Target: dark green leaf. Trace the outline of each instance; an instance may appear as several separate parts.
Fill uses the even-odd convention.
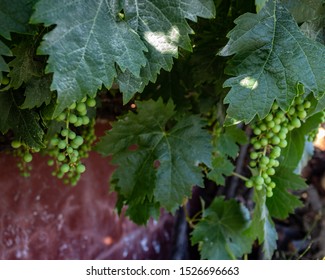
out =
[[[282,0],[282,2],[288,9],[294,17],[297,22],[300,23],[317,19],[324,16],[325,12],[324,0]]]
[[[256,114],[262,119],[267,115],[274,101],[278,102],[284,111],[288,108],[296,94],[296,86],[298,82],[303,83],[307,91],[312,91],[317,98],[325,91],[325,81],[324,77],[325,67],[325,47],[303,35],[296,23],[286,8],[280,4],[280,1],[270,0],[258,14],[244,14],[235,21],[236,26],[227,36],[231,39],[219,54],[226,56],[236,54],[230,61],[226,70],[229,75],[236,76],[227,80],[223,86],[232,88],[223,102],[229,104],[228,115],[238,121],[250,122]]]
[[[26,98],[24,102],[21,106],[22,109],[30,109],[36,107],[40,107],[42,104],[49,105],[51,101],[52,95],[52,93],[50,89],[51,80],[50,76],[47,75],[40,78],[33,78],[27,83],[25,93]]]
[[[244,230],[248,227],[249,221],[249,210],[234,200],[224,201],[223,197],[217,197],[205,211],[204,209],[202,220],[200,220],[193,230],[191,240],[193,245],[198,244],[202,258],[211,260],[214,259],[220,260],[240,258],[243,254],[250,252],[251,248],[251,244],[248,239],[248,238],[243,235]]]
[[[5,61],[3,57],[4,56],[12,56],[12,53],[10,49],[1,41],[0,42],[0,83],[1,85],[3,75],[2,72],[9,72],[9,67]]]
[[[273,222],[266,204],[266,193],[265,189],[258,191],[254,190],[254,198],[255,206],[251,225],[245,234],[253,239],[253,240],[257,238],[260,244],[262,244],[264,256],[265,259],[271,259],[274,251],[276,248],[277,233]]]
[[[34,29],[28,24],[30,17],[32,13],[32,8],[34,4],[37,0],[0,0],[0,35],[9,40],[11,39],[11,34],[9,34],[13,32],[18,33],[25,33],[23,34],[29,33]]]
[[[225,180],[224,176],[228,176],[231,175],[234,169],[234,166],[227,158],[223,157],[215,157],[212,161],[212,170],[208,173],[208,178],[212,180],[218,184],[224,186],[225,184]]]
[[[115,187],[128,201],[135,200],[140,208],[143,201],[147,200],[151,203],[157,202],[170,211],[175,210],[182,202],[185,197],[190,197],[192,186],[197,185],[203,186],[201,170],[199,164],[204,163],[210,167],[211,147],[210,142],[212,137],[202,128],[203,122],[198,116],[185,116],[177,121],[172,121],[175,114],[173,102],[169,102],[165,105],[160,98],[157,102],[151,101],[137,103],[137,115],[131,112],[113,124],[112,128],[101,140],[95,149],[106,156],[112,154],[113,163],[119,166],[114,175]]]
[[[34,58],[34,49],[32,46],[33,42],[25,38],[25,39],[18,44],[12,51],[15,58],[8,64],[11,70],[8,76],[10,77],[10,86],[15,89],[19,88],[23,83],[27,83],[33,76],[37,76],[41,74],[41,70],[42,64],[38,62],[34,61],[33,56]]]
[[[9,130],[7,129],[12,129],[14,133],[16,138],[19,138],[29,146],[34,148],[38,148],[43,147],[42,140],[44,133],[39,124],[39,117],[37,113],[31,110],[23,110],[18,107],[21,103],[21,99],[20,93],[5,92],[0,94],[0,109],[1,113],[0,118],[0,132],[5,133]]]

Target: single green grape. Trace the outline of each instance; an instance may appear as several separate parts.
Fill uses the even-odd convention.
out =
[[[20,147],[21,147],[22,143],[21,142],[17,140],[13,140],[11,143],[12,148],[17,149]]]
[[[32,161],[33,157],[33,156],[29,153],[28,152],[24,154],[23,159],[26,163],[28,163]]]

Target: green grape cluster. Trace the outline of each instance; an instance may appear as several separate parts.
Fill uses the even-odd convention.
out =
[[[273,189],[277,186],[273,180],[272,182],[272,177],[276,172],[275,168],[279,166],[278,158],[280,157],[282,149],[286,147],[288,144],[286,139],[288,132],[300,127],[307,116],[307,111],[311,106],[311,102],[303,99],[302,95],[298,95],[294,100],[292,105],[286,113],[281,110],[276,102],[274,103],[270,112],[264,119],[258,121],[252,125],[252,128],[254,136],[251,138],[251,142],[253,149],[250,154],[250,167],[256,169],[256,175],[247,180],[245,184],[249,188],[254,187],[258,190],[262,190],[265,186],[266,190],[266,194],[269,198],[273,196]]]
[[[83,98],[79,103],[74,103],[57,117],[56,121],[64,123],[64,127],[50,139],[48,148],[51,158],[48,162],[48,166],[54,166],[55,169],[52,174],[63,180],[66,184],[76,185],[82,173],[84,173],[86,169],[85,165],[81,161],[81,159],[87,157],[92,144],[96,140],[94,128],[95,121],[90,119],[87,114],[88,112],[88,107],[96,107],[96,100],[92,98]]]
[[[14,156],[15,156],[21,159],[20,160],[17,164],[22,176],[27,177],[29,178],[32,167],[29,163],[33,160],[33,153],[41,151],[39,149],[31,148],[30,148],[19,140],[14,140],[11,142],[11,146],[14,150]]]

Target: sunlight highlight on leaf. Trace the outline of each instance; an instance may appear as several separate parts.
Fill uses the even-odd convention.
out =
[[[179,29],[175,26],[173,26],[169,32],[167,34],[162,32],[156,32],[148,31],[144,33],[144,37],[147,42],[151,45],[158,51],[163,54],[170,54],[177,55],[178,45],[180,34]]]
[[[258,87],[258,82],[255,78],[251,77],[246,77],[240,81],[240,85],[248,89],[254,90],[255,89]]]

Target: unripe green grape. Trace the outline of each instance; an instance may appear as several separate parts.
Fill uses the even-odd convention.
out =
[[[281,153],[281,148],[277,146],[275,146],[270,153],[270,157],[274,159],[279,157]]]
[[[271,143],[274,145],[278,145],[280,142],[281,141],[279,137],[275,135],[275,136],[272,137]]]
[[[273,128],[275,126],[275,122],[272,120],[268,122],[267,123],[268,128]]]
[[[256,176],[255,176],[254,180],[257,186],[258,185],[262,185],[264,182],[264,180],[262,176],[258,175]]]
[[[272,114],[268,114],[265,118],[266,121],[269,122],[273,120],[273,115]]]
[[[66,148],[68,149],[66,150],[68,154],[72,154],[74,151],[74,149],[70,146]]]
[[[76,136],[76,137],[73,141],[74,144],[78,146],[82,145],[84,141],[82,137],[80,136]]]
[[[261,174],[262,178],[263,176],[264,181],[264,183],[266,179],[270,177],[269,176],[267,173],[263,172]]]
[[[66,156],[62,153],[58,154],[57,157],[58,161],[62,161],[61,162],[65,160],[66,158]]]
[[[288,128],[286,127],[282,127],[280,131],[281,132],[282,132],[286,134],[289,132]]]
[[[260,163],[267,165],[269,163],[270,159],[266,156],[262,156],[260,160]]]
[[[256,161],[250,161],[249,165],[251,165],[249,166],[253,168],[256,167],[257,164]]]
[[[278,167],[280,163],[279,162],[278,160],[274,160],[273,167]]]
[[[273,132],[275,133],[279,133],[280,129],[281,131],[281,126],[278,124],[276,124],[272,129]]]
[[[70,114],[69,118],[69,122],[72,124],[75,124],[76,123],[78,119],[76,115],[74,114]]]
[[[88,125],[90,122],[90,120],[88,116],[83,116],[82,119],[82,124],[84,125]]]
[[[92,98],[87,99],[87,102],[86,103],[88,107],[95,107],[96,105],[96,100]]]
[[[60,171],[63,173],[65,173],[69,172],[70,168],[68,164],[64,164],[60,167]]]
[[[266,194],[267,197],[270,198],[273,196],[273,192],[271,191],[267,191]]]
[[[28,163],[32,161],[33,157],[30,153],[25,153],[23,157],[23,160],[27,163]]]
[[[273,168],[268,168],[266,171],[269,176],[273,176],[275,173],[275,169]]]
[[[77,120],[74,125],[77,127],[81,126],[83,123],[82,117],[78,117]]]
[[[59,142],[59,139],[57,138],[53,138],[50,140],[50,144],[53,146],[57,146]]]
[[[252,180],[248,179],[250,180],[248,180],[245,182],[245,186],[248,188],[252,188],[254,184]]]
[[[311,102],[307,100],[307,101],[304,102],[304,107],[307,109],[311,107]]]
[[[69,130],[68,129],[64,129],[61,131],[61,135],[64,137],[68,136]]]
[[[296,111],[294,107],[291,107],[288,112],[289,115],[293,115],[295,112]]]
[[[299,105],[304,103],[304,101],[302,97],[300,96],[298,97],[296,97],[295,102],[294,100],[295,104]]]
[[[304,111],[305,109],[304,105],[302,104],[301,104],[296,107],[298,111]]]
[[[61,112],[57,118],[57,121],[64,121],[66,119],[66,115],[63,111],[62,114]]]
[[[76,133],[73,131],[69,131],[68,138],[72,140],[76,138]]]
[[[72,156],[70,160],[72,163],[76,163],[78,161],[78,157],[74,156]]]
[[[259,140],[255,137],[253,137],[252,139],[251,137],[250,143],[253,144]]]
[[[81,113],[82,112],[83,112],[87,111],[86,104],[84,103],[78,103],[76,107],[76,110]]]
[[[265,183],[266,184],[270,184],[271,183],[271,179],[272,178],[268,177],[267,178],[266,177],[264,181]]]
[[[259,126],[259,127],[261,131],[266,131],[267,129],[267,127],[265,123],[261,123]]]
[[[263,189],[263,185],[256,185],[255,189],[258,191],[261,191]]]
[[[287,134],[281,131],[278,133],[278,137],[281,139],[279,140],[285,140],[287,136]]]
[[[269,187],[273,188],[272,189],[276,187],[276,183],[272,181],[272,182],[269,183]]]
[[[13,140],[11,143],[12,148],[17,149],[20,147],[21,147],[22,143],[21,142],[17,140]]]
[[[294,120],[293,118],[291,122],[292,126],[294,126],[295,128],[299,128],[301,125],[301,123],[299,119],[298,118],[294,118]]]
[[[273,137],[274,135],[275,134],[271,131],[269,131],[266,133],[266,137],[269,139]]]
[[[73,103],[69,106],[69,108],[70,110],[74,110],[75,109],[77,104],[75,102]]]
[[[267,138],[262,138],[260,141],[261,145],[264,147],[268,145],[268,141]]]
[[[305,111],[299,111],[298,114],[297,114],[300,119],[305,119],[307,116],[307,112]]]
[[[281,148],[285,148],[287,145],[288,144],[286,140],[284,139],[280,141],[279,146]]]
[[[282,124],[280,123],[282,122],[280,118],[276,117],[275,119],[274,117],[274,121],[276,125]]]
[[[51,159],[50,160],[49,159],[47,163],[48,165],[49,166],[53,166],[54,165],[54,161],[55,160]]]
[[[257,152],[253,152],[250,154],[250,158],[253,159],[253,160],[258,158],[258,153]]]
[[[255,135],[260,135],[262,131],[261,130],[260,128],[256,127],[253,132],[254,132]]]
[[[58,148],[61,149],[65,149],[66,147],[66,142],[64,140],[60,140],[58,144]]]
[[[273,109],[274,111],[278,109],[279,107],[277,103],[273,103],[272,107],[272,111]]]
[[[276,113],[276,117],[280,119],[282,123],[283,120],[284,122],[285,117],[285,113],[283,111],[279,111]]]
[[[77,172],[80,173],[84,173],[86,169],[86,167],[82,164],[78,164],[76,168]]]
[[[255,142],[253,145],[254,149],[257,150],[261,149],[262,146],[260,142]]]

